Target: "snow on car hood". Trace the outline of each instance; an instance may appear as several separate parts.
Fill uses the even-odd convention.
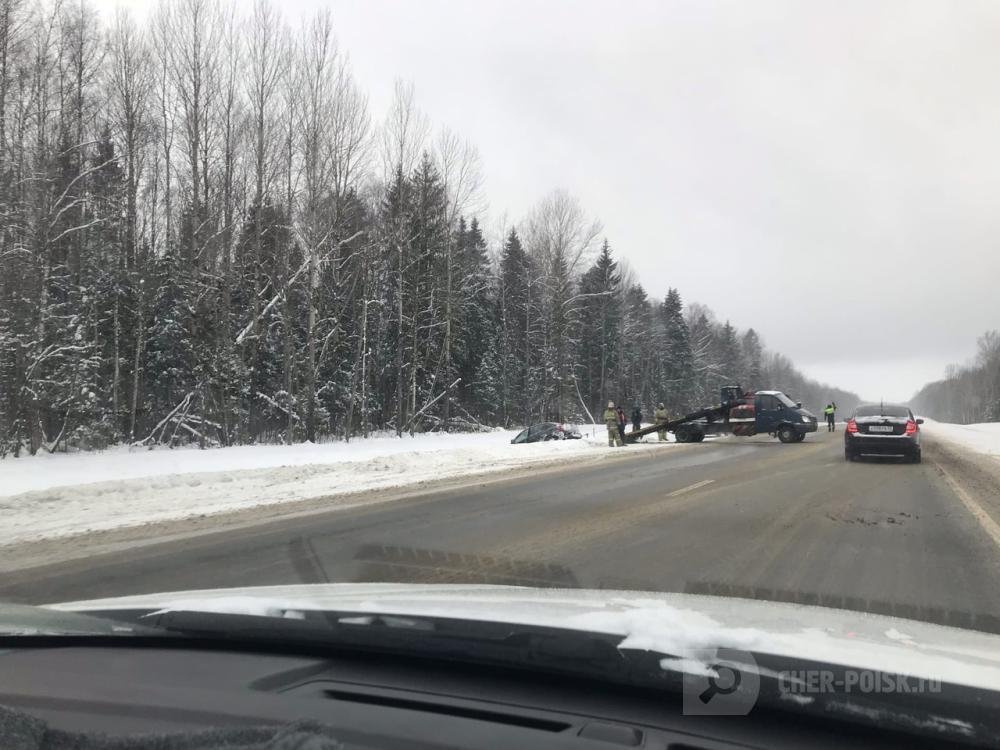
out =
[[[176,592],[46,605],[53,609],[80,613],[135,609],[176,610],[297,617],[304,611],[324,610],[465,619],[591,631],[622,636],[621,646],[683,656],[708,649],[727,648],[899,674],[1000,691],[1000,636],[892,617],[814,606],[690,594],[544,589],[484,585],[358,584],[289,585]]]

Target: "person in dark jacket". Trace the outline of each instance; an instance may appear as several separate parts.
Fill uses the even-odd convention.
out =
[[[625,413],[621,406],[617,406],[616,411],[617,421],[619,434],[622,441],[622,445],[624,445],[625,429],[627,422]]]
[[[633,431],[638,431],[641,427],[642,417],[641,410],[639,405],[635,405],[631,413],[631,420],[633,428]]]

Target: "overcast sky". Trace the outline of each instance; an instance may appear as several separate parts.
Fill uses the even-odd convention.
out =
[[[758,328],[769,346],[788,355],[809,375],[872,398],[907,399],[927,380],[940,378],[947,364],[971,357],[978,334],[1000,325],[1000,210],[1000,2],[950,2],[743,2],[612,2],[493,0],[281,0],[290,22],[327,4],[332,10],[338,38],[379,120],[387,108],[396,76],[413,81],[419,104],[435,126],[446,125],[480,147],[491,216],[519,220],[536,201],[556,186],[570,190],[603,224],[614,251],[628,259],[651,297],[678,286],[685,300],[704,302],[738,326]],[[123,4],[144,12],[152,3],[132,0]]]

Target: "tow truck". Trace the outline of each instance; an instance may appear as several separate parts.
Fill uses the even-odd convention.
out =
[[[744,391],[739,384],[721,387],[721,401],[718,405],[707,407],[662,424],[656,424],[625,434],[625,442],[631,443],[644,436],[664,430],[673,433],[677,442],[702,442],[707,435],[730,434],[743,437],[761,434],[767,434],[776,437],[783,443],[803,442],[806,434],[817,430],[817,417],[780,391],[776,390]]]

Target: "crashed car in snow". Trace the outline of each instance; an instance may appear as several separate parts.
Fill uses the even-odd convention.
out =
[[[581,439],[582,435],[575,426],[551,422],[544,422],[529,426],[511,440],[511,444],[530,443],[553,440]]]

